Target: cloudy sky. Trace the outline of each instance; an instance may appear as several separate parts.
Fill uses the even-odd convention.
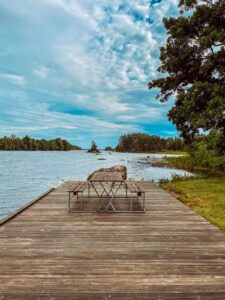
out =
[[[150,80],[158,76],[157,69],[160,63],[159,58],[159,47],[166,42],[166,33],[162,23],[162,17],[178,15],[177,0],[18,0],[0,0],[0,136],[15,134],[19,136],[29,135],[38,138],[52,138],[61,137],[86,148],[94,138],[100,147],[108,145],[115,146],[120,135],[133,132],[142,132],[164,136],[177,136],[176,128],[167,120],[167,112],[173,103],[161,104],[155,98],[157,91],[148,91],[147,85]]]

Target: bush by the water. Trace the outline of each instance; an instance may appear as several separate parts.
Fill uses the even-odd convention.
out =
[[[114,149],[112,147],[108,146],[106,148],[105,146],[105,151],[114,151]]]
[[[180,157],[168,157],[167,160],[170,164],[178,168],[183,169],[189,170],[191,171],[203,169],[214,171],[225,171],[225,155],[219,155],[217,150],[216,149],[212,150],[212,148],[210,151],[209,145],[204,141],[200,141],[198,142],[194,142],[189,148],[189,155],[187,155]]]

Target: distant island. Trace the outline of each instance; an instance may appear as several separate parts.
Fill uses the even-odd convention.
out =
[[[81,150],[81,148],[77,146],[75,146],[71,144],[67,141],[63,139],[59,138],[49,140],[43,139],[35,139],[28,136],[26,136],[22,138],[16,137],[15,135],[11,135],[13,136],[0,138],[0,150],[7,151],[64,151],[77,150]]]
[[[94,142],[96,141],[92,141],[92,143],[90,149],[86,152],[90,153],[94,153],[97,154],[101,152],[99,151],[96,143]]]
[[[115,151],[122,152],[141,152],[148,153],[146,152],[177,151],[183,151],[184,149],[184,141],[183,139],[178,137],[172,138],[163,138],[159,136],[139,133],[132,133],[134,134],[129,134],[121,136],[118,144],[115,149]]]
[[[131,152],[135,153],[139,152],[146,153],[156,152],[171,151],[184,151],[184,140],[178,137],[172,138],[163,138],[159,136],[139,133],[134,133],[121,136],[119,140],[118,145],[114,148],[109,146],[105,147],[105,151],[126,152]],[[67,140],[59,138],[49,140],[43,139],[37,139],[27,136],[21,138],[11,135],[12,136],[0,138],[0,150],[9,151],[60,151],[81,150],[81,148],[70,143]],[[101,153],[95,141],[92,141],[90,148],[87,152],[96,154]]]

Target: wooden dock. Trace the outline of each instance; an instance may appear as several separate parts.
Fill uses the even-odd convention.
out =
[[[225,299],[225,234],[161,189],[153,184],[148,182],[140,183],[146,192],[146,213],[142,214],[76,213],[67,214],[67,191],[74,183],[66,182],[0,226],[0,299],[72,299],[94,299],[98,300],[109,299],[119,299],[128,300],[132,299],[177,300],[204,299],[221,300]]]

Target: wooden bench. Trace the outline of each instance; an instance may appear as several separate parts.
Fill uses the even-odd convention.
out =
[[[71,200],[73,196],[76,196],[77,201],[79,199],[79,194],[82,194],[82,197],[81,197],[80,198],[81,199],[80,204],[80,209],[82,209],[83,203],[82,199],[83,198],[83,194],[84,190],[88,188],[88,194],[90,190],[89,189],[89,185],[87,181],[82,181],[84,182],[77,182],[74,187],[74,188],[68,191],[68,211],[70,211],[70,206]]]
[[[145,210],[145,193],[141,186],[136,182],[132,181],[127,181],[125,182],[126,188],[126,194],[128,190],[131,194],[130,201],[130,210],[133,211],[133,194],[137,195],[136,196],[136,200],[139,200],[141,197],[141,199],[143,206],[141,211],[144,212]]]

